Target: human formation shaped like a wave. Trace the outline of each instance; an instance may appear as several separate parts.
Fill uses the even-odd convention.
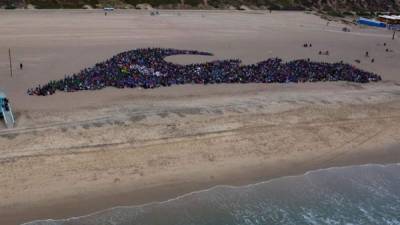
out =
[[[278,58],[271,58],[255,64],[246,65],[242,65],[240,59],[220,60],[203,63],[184,65],[175,64],[164,60],[167,56],[188,54],[189,55],[200,55],[211,56],[212,53],[189,50],[166,49],[160,48],[148,48],[144,49],[137,49],[120,53],[111,58],[92,67],[84,69],[76,74],[66,75],[64,79],[50,82],[44,85],[28,90],[28,94],[44,96],[53,94],[57,91],[73,92],[84,90],[98,90],[106,87],[129,88],[134,88],[139,87],[147,89],[180,84],[204,84],[227,83],[272,83],[332,81],[345,81],[363,83],[380,81],[381,77],[376,74],[361,70],[351,65],[340,62],[340,63],[313,62],[308,59],[302,59],[285,62]]]

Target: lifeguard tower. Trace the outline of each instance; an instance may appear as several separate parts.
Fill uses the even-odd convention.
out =
[[[4,93],[0,91],[0,107],[1,111],[0,118],[2,118],[7,128],[13,128],[15,123],[14,117],[12,112],[11,105],[9,101]]]

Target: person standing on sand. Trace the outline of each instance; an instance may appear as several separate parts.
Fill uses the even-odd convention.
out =
[[[20,64],[20,70],[24,69],[23,68],[23,64],[21,62]]]

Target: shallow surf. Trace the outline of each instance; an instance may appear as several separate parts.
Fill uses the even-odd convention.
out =
[[[29,222],[24,225],[154,225],[235,225],[296,224],[348,224],[366,224],[395,225],[400,224],[400,164],[381,165],[372,164],[368,165],[330,168],[307,172],[303,175],[283,177],[255,184],[240,187],[224,186],[217,186],[210,189],[191,193],[164,202],[152,203],[139,206],[130,206],[116,207],[85,216],[60,220],[46,220]]]

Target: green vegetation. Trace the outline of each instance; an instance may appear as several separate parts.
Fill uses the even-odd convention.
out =
[[[0,0],[0,6],[4,7],[6,9],[16,9],[17,6],[15,2],[10,0]]]
[[[16,6],[12,4],[9,4],[5,6],[5,9],[16,9]]]
[[[85,5],[89,5],[93,7],[96,7],[99,2],[98,0],[26,0],[26,4],[31,4],[40,9],[46,9],[65,8],[67,9],[72,8],[81,8]]]
[[[153,6],[167,5],[171,4],[175,5],[180,3],[180,0],[126,0],[125,2],[134,6],[138,4],[145,3],[147,3]]]
[[[359,16],[368,18],[373,17],[375,16],[374,12],[367,11],[363,10],[358,10],[360,11],[356,11],[356,15]]]
[[[327,15],[335,17],[344,17],[344,14],[339,11],[333,10],[329,10],[328,12],[327,10]]]
[[[345,16],[354,16],[354,13],[352,12],[346,11],[342,13],[344,17]]]
[[[227,8],[231,6],[238,8],[242,5],[246,5],[252,8],[279,10],[315,10],[331,16],[340,17],[354,15],[369,17],[373,16],[375,12],[384,12],[388,11],[397,12],[400,8],[400,1],[396,0],[365,0],[361,1],[357,0],[323,0],[319,1],[309,0],[208,0],[208,5],[215,8]],[[195,7],[204,4],[204,0],[0,0],[0,7],[12,9],[16,7],[23,7],[28,4],[34,5],[37,8],[81,8],[88,5],[94,8],[106,6],[123,7],[128,4],[134,6],[143,3],[147,3],[155,7],[161,7],[165,6],[176,7],[183,2],[188,6]]]

